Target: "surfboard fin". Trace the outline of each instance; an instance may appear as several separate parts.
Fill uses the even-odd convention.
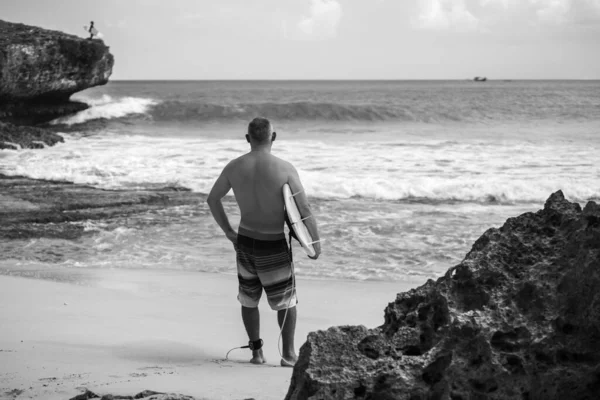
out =
[[[324,242],[325,240],[326,239],[321,239],[319,240],[310,242],[309,244],[308,242],[308,245],[312,245],[312,244],[320,242]]]
[[[303,191],[299,191],[299,192],[293,194],[290,196],[294,197],[299,194],[302,193],[303,193]]]

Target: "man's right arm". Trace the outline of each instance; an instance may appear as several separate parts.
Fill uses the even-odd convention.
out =
[[[209,206],[211,212],[215,220],[224,232],[228,239],[235,245],[237,241],[237,234],[231,226],[224,209],[221,200],[229,191],[231,189],[231,185],[227,176],[227,171],[231,164],[230,162],[224,169],[213,186],[206,200]]]
[[[311,211],[307,196],[305,192],[296,169],[290,164],[288,183],[293,194],[299,193],[294,198],[299,211],[302,218],[307,218],[304,222],[313,241],[317,241],[320,240],[316,220]],[[313,244],[316,254],[314,257],[309,257],[316,260],[321,253],[321,247],[319,241]]]

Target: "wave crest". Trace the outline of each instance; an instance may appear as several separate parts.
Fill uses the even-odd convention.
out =
[[[81,99],[91,107],[72,116],[62,117],[52,121],[51,125],[72,125],[84,123],[88,121],[100,119],[115,119],[137,114],[142,114],[147,113],[152,106],[158,104],[156,100],[148,98],[126,97],[115,99],[108,95],[104,95],[100,98],[92,99]]]
[[[193,102],[171,101],[165,101],[153,107],[150,113],[155,120],[167,121],[175,120],[210,121],[218,120],[239,119],[247,120],[259,115],[278,120],[295,120],[360,121],[380,121],[402,117],[410,118],[410,115],[399,110],[394,110],[390,108],[374,105],[354,105],[305,101],[281,103],[270,102],[260,103],[244,103],[229,105]]]
[[[160,101],[149,98],[126,97],[114,99],[107,94],[98,99],[82,99],[92,107],[72,116],[60,118],[51,122],[52,124],[73,125],[101,119],[106,120],[138,118],[143,115],[155,121],[162,122],[176,121],[181,122],[225,122],[239,120],[247,121],[259,115],[278,121],[316,121],[331,122],[358,121],[371,122],[394,121],[419,122],[462,121],[466,116],[431,111],[413,110],[408,108],[371,104],[350,104],[303,101],[278,103],[274,102],[223,104],[189,101],[174,100]]]

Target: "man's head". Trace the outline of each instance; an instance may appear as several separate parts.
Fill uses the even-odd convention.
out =
[[[275,140],[276,134],[273,130],[272,126],[269,120],[261,117],[257,117],[250,122],[248,126],[248,133],[246,136],[248,142],[257,145],[261,145],[268,144]]]

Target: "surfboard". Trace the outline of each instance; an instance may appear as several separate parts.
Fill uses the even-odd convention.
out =
[[[287,183],[283,187],[283,194],[286,212],[291,223],[293,229],[302,247],[309,257],[314,257],[316,253],[312,244],[313,240],[306,226],[303,222],[291,189]]]
[[[87,25],[83,27],[86,32],[93,34],[91,35],[96,35],[96,36],[100,34],[100,33],[95,27],[91,28],[91,32],[89,29]]]

